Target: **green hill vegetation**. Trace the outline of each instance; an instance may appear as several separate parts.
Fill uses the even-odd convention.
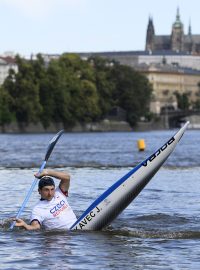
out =
[[[58,122],[63,124],[65,128],[73,127],[75,124],[80,123],[98,122],[105,118],[114,107],[122,108],[125,112],[127,121],[133,126],[137,124],[137,122],[142,116],[147,117],[149,114],[149,106],[152,90],[148,80],[144,76],[127,66],[119,65],[118,63],[97,57],[93,57],[83,61],[77,54],[62,54],[59,59],[51,60],[47,65],[41,55],[37,55],[37,59],[29,61],[18,56],[15,58],[18,66],[18,72],[16,73],[11,69],[7,78],[4,83],[0,88],[0,125],[3,125],[15,122],[25,124],[41,122],[46,129],[52,123]]]

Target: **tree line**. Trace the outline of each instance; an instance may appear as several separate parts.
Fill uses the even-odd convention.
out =
[[[149,114],[149,105],[151,97],[152,89],[146,77],[130,67],[121,65],[117,62],[108,60],[98,57],[92,57],[86,60],[82,60],[77,54],[63,54],[57,59],[50,60],[47,64],[39,53],[35,60],[27,60],[16,55],[16,62],[18,66],[18,73],[11,69],[6,79],[0,89],[0,125],[3,125],[15,122],[25,124],[41,122],[46,129],[52,123],[58,122],[63,124],[66,129],[72,127],[77,123],[98,122],[105,118],[114,107],[120,107],[125,111],[126,119],[132,127],[137,124],[140,117],[147,117]]]

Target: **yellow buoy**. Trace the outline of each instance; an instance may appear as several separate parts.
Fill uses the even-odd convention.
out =
[[[139,139],[137,142],[139,152],[140,151],[144,151],[146,146],[145,143],[144,139]]]

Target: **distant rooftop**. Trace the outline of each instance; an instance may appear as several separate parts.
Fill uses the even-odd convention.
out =
[[[200,75],[200,70],[193,69],[188,67],[184,67],[177,65],[167,64],[155,63],[148,65],[144,63],[143,63],[136,66],[135,67],[136,70],[145,71],[149,71],[166,72],[166,73],[169,72],[169,73],[174,72],[181,73],[195,75]]]
[[[186,51],[173,51],[167,50],[169,51],[164,50],[160,50],[152,51],[140,50],[142,51],[117,51],[93,52],[74,52],[75,54],[84,55],[106,55],[126,55],[181,55],[194,55]],[[197,55],[196,53],[195,56]],[[199,55],[200,57],[200,54]]]

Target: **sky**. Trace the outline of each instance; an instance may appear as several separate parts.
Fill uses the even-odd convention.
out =
[[[181,20],[184,25],[184,32],[188,32],[189,21],[191,21],[192,31],[193,34],[200,34],[200,0],[169,0],[165,1],[159,0],[0,0],[0,31],[1,35],[0,50],[0,54],[7,52],[11,52],[18,53],[22,56],[28,56],[32,54],[42,53],[53,54],[61,54],[65,52],[86,52],[127,51],[144,50],[145,44],[146,32],[149,15],[153,18],[155,33],[159,35],[167,35],[171,34],[171,28],[176,17],[177,7],[179,7]]]

